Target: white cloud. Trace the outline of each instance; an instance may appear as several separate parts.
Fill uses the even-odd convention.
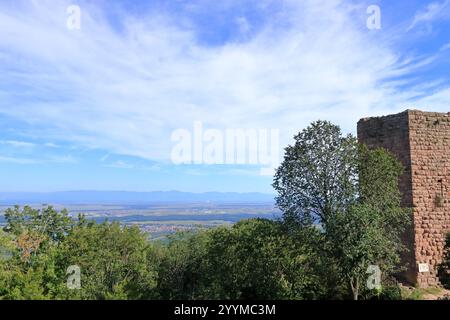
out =
[[[100,159],[99,158],[100,162],[105,162],[110,156],[110,154],[107,154],[103,155]]]
[[[108,164],[104,164],[103,167],[121,169],[133,169],[145,171],[158,171],[161,169],[160,165],[156,164],[151,164],[151,165],[139,163],[132,163],[127,161],[121,160],[116,160]]]
[[[135,168],[134,165],[128,163],[124,161],[118,160],[114,162],[103,166],[108,167],[122,169],[133,169]]]
[[[60,146],[54,143],[50,142],[46,142],[45,144],[44,142],[44,146],[48,148],[52,148],[56,149],[61,147]]]
[[[282,146],[291,141],[292,135],[313,120],[326,118],[342,125],[347,131],[354,130],[356,121],[364,116],[398,111],[405,108],[416,92],[398,91],[392,78],[408,75],[413,69],[431,62],[426,60],[404,63],[400,55],[389,46],[390,41],[377,38],[365,28],[365,19],[355,19],[355,15],[365,17],[365,9],[348,8],[343,1],[333,0],[285,1],[284,8],[258,32],[254,31],[248,40],[212,46],[202,44],[195,29],[176,25],[177,17],[165,17],[153,14],[138,19],[124,13],[119,18],[124,28],[113,27],[95,4],[80,3],[82,14],[81,30],[67,30],[66,25],[66,1],[43,1],[22,2],[22,11],[0,3],[0,70],[5,81],[0,81],[0,114],[26,122],[28,134],[44,139],[68,142],[88,148],[100,148],[112,153],[163,161],[169,159],[172,146],[171,133],[176,128],[190,129],[196,120],[202,121],[206,127],[222,128],[280,128]],[[435,99],[448,99],[444,94]]]
[[[40,162],[34,159],[22,158],[10,157],[0,156],[0,162],[18,164],[35,164]]]
[[[446,16],[450,7],[450,0],[446,0],[442,2],[433,2],[427,5],[426,9],[416,13],[412,22],[408,28],[407,31],[411,30],[418,25],[422,23],[428,23]],[[428,25],[428,28],[431,28],[431,25]]]
[[[0,141],[0,144],[7,145],[18,148],[28,148],[33,147],[36,145],[33,143],[23,141],[9,140],[5,141]]]
[[[6,163],[21,164],[31,165],[34,164],[73,164],[79,161],[73,157],[69,155],[65,156],[55,156],[51,155],[43,158],[28,158],[12,156],[0,156],[0,162]]]
[[[440,49],[440,52],[445,51],[449,49],[450,49],[450,43],[448,43],[444,44]]]

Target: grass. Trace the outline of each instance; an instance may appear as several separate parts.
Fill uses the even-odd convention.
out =
[[[406,289],[402,289],[402,298],[405,300],[424,300],[425,296],[428,294],[434,295],[436,296],[442,293],[442,288],[435,287],[432,287],[428,288],[420,288]]]

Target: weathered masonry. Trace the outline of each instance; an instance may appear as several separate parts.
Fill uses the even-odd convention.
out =
[[[404,255],[403,260],[408,263],[408,268],[404,275],[407,281],[422,287],[438,285],[437,265],[441,262],[446,232],[450,232],[450,113],[423,112],[416,110],[407,110],[402,113],[380,117],[366,118],[359,120],[357,129],[359,141],[366,144],[369,148],[378,147],[383,147],[395,154],[404,165],[405,171],[399,183],[402,194],[402,205],[413,208],[413,217],[411,226],[404,236],[404,240],[410,251]]]

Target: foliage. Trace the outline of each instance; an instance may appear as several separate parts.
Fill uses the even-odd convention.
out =
[[[209,233],[203,231],[196,233],[189,232],[176,234],[170,237],[168,245],[159,247],[160,257],[160,261],[158,265],[158,291],[162,299],[198,299],[203,297],[205,281],[204,280],[205,275],[206,243],[208,240]]]
[[[48,248],[46,252],[39,252],[31,256],[24,260],[22,254],[18,248],[16,243],[8,237],[8,246],[10,254],[7,259],[0,260],[0,299],[9,299],[13,300],[26,299],[53,299],[52,292],[58,281],[55,274],[55,248]]]
[[[3,229],[9,233],[17,236],[25,232],[31,232],[45,236],[50,240],[58,242],[62,240],[72,227],[73,221],[68,215],[67,210],[57,211],[51,206],[41,209],[34,209],[28,206],[25,206],[22,211],[18,205],[13,208],[8,208],[5,212],[5,218],[7,222],[7,226]]]
[[[11,249],[14,256],[0,261],[0,298],[5,299],[147,299],[152,298],[179,299],[312,299],[324,297],[328,294],[326,270],[322,267],[325,263],[307,239],[322,236],[316,228],[288,231],[282,222],[260,219],[242,221],[231,227],[225,227],[194,233],[180,233],[171,237],[168,244],[150,243],[138,228],[121,226],[117,223],[107,223],[99,224],[81,219],[73,222],[59,242],[51,241],[45,246],[40,245],[38,234],[33,226],[40,223],[14,223],[18,234],[1,233],[0,244]],[[81,289],[71,289],[67,287],[67,267],[77,265],[81,271]],[[32,250],[25,255],[22,246]],[[15,229],[8,225],[7,231]],[[26,241],[33,244],[23,245]]]
[[[283,162],[276,172],[273,185],[278,194],[276,201],[279,208],[283,211],[285,219],[290,223],[298,223],[304,225],[310,225],[314,223],[320,223],[325,228],[332,215],[345,209],[356,200],[357,180],[355,161],[357,156],[356,139],[350,135],[343,137],[339,127],[326,121],[316,121],[294,137],[295,144],[285,148],[285,157]]]
[[[303,241],[287,236],[281,223],[263,219],[252,219],[239,222],[231,227],[223,227],[194,234],[183,234],[172,238],[160,266],[158,286],[162,298],[171,299],[292,299],[317,298],[325,293],[323,279],[316,274],[314,252],[307,245],[302,245]]]
[[[316,274],[315,269],[317,263],[316,254],[311,247],[304,245],[305,241],[299,241],[300,235],[296,237],[289,237],[283,231],[281,223],[262,219],[240,221],[230,229],[224,228],[219,228],[212,231],[208,244],[207,263],[210,271],[208,281],[211,287],[209,296],[216,299],[312,299],[317,298],[324,294],[322,279]]]
[[[17,206],[12,210],[8,210],[6,234],[0,234],[0,245],[11,249],[12,257],[0,261],[0,298],[5,299],[135,299],[152,296],[156,281],[155,271],[149,262],[152,251],[145,235],[137,228],[123,227],[116,223],[107,223],[99,224],[88,222],[82,217],[77,221],[70,219],[66,211],[58,212],[49,207],[39,211],[26,207],[22,210]],[[67,268],[72,265],[77,265],[81,271],[81,290],[67,289]]]
[[[75,265],[81,269],[81,290],[63,290],[60,294],[67,298],[88,299],[137,299],[149,296],[151,290],[156,286],[156,275],[152,265],[148,265],[148,257],[151,253],[151,248],[144,235],[137,227],[123,227],[116,223],[106,223],[100,224],[90,223],[86,225],[76,226],[61,245],[58,251],[58,265],[62,266],[59,270],[59,278],[65,278],[67,267]]]
[[[446,289],[450,289],[450,232],[446,237],[446,241],[444,249],[444,253],[443,260],[439,266],[438,270],[440,279],[441,282]]]
[[[329,260],[336,263],[342,280],[347,282],[355,300],[359,298],[367,276],[366,272],[369,265],[377,265],[387,277],[393,273],[400,261],[399,254],[404,248],[401,244],[400,237],[410,219],[408,211],[401,207],[401,197],[398,187],[399,178],[402,172],[402,166],[394,156],[382,149],[369,150],[363,146],[359,146],[351,135],[344,137],[338,127],[326,121],[317,121],[294,137],[296,144],[287,147],[284,160],[276,172],[273,186],[278,191],[277,204],[283,212],[286,223],[306,226],[316,223],[323,232],[321,247],[328,252]]]

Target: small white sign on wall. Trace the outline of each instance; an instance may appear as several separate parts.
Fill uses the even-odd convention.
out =
[[[420,273],[429,272],[429,265],[426,263],[420,263],[419,262],[418,267]]]

